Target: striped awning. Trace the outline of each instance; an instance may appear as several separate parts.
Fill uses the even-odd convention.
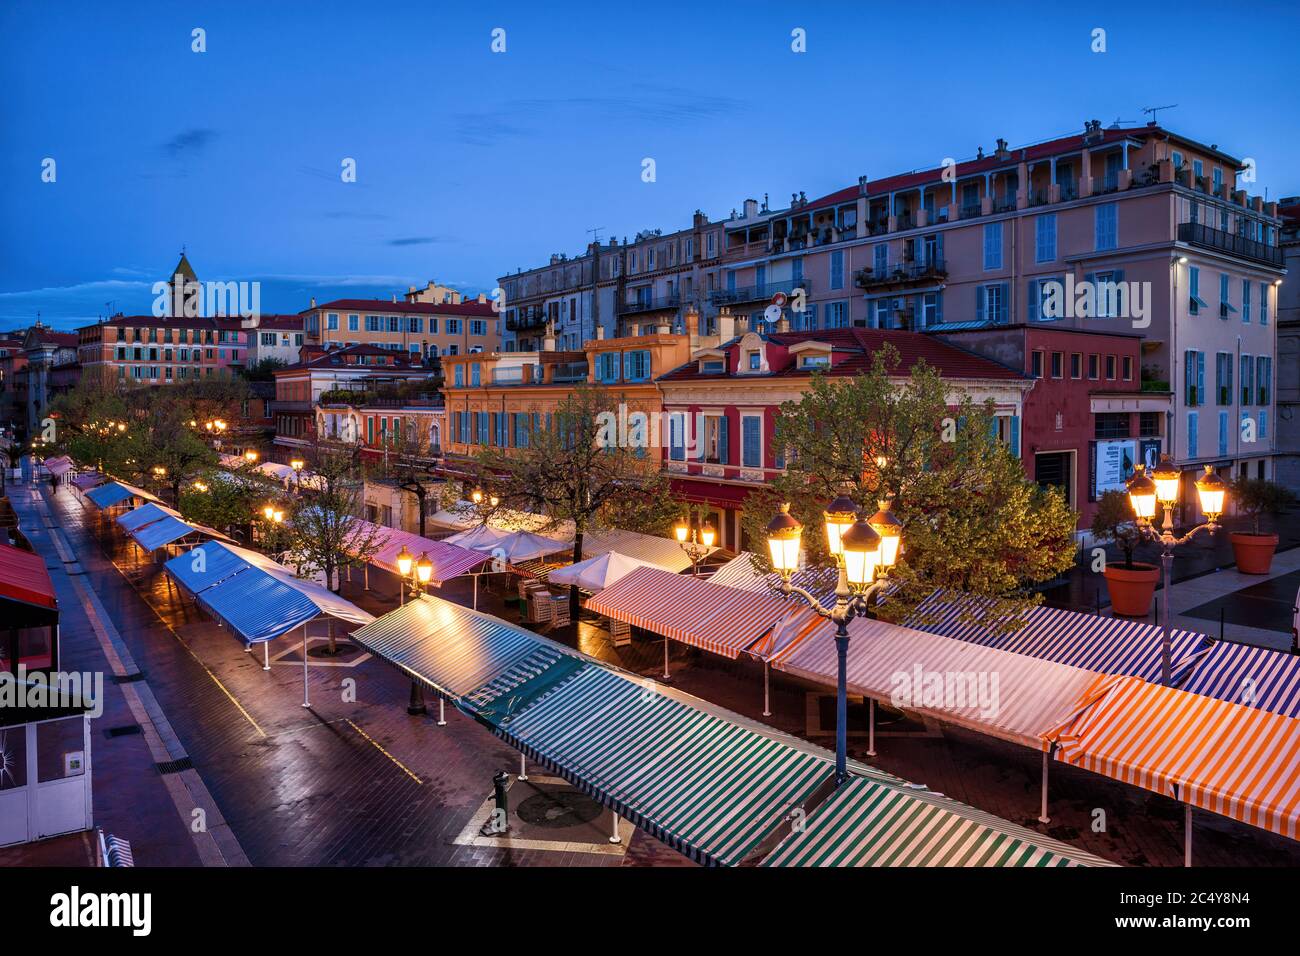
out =
[[[1300,656],[1268,648],[1225,641],[1217,641],[1205,651],[1193,665],[1190,676],[1180,685],[1184,690],[1300,719]]]
[[[769,593],[780,586],[780,577],[774,573],[763,575],[754,570],[750,552],[741,552],[737,557],[718,568],[708,580],[712,583],[752,591]],[[791,577],[791,583],[808,591],[827,603],[833,601],[839,573],[834,569],[820,568],[805,568],[794,572]]]
[[[159,503],[150,502],[120,514],[115,520],[128,534],[143,526],[170,516],[180,518],[179,512]]]
[[[697,862],[707,865],[733,865],[741,861],[833,772],[830,761],[702,710],[655,687],[596,665],[583,669],[521,713],[503,722],[498,732],[505,739],[614,810]]]
[[[60,477],[73,469],[75,466],[72,460],[67,456],[58,456],[58,457],[46,459],[43,463],[48,472],[53,475]]]
[[[785,602],[775,597],[716,585],[709,582],[647,566],[638,568],[599,592],[586,605],[588,610],[733,659],[757,640],[788,612]]]
[[[431,583],[435,586],[462,575],[489,560],[491,556],[446,542],[429,539],[413,533],[380,525],[356,517],[355,521],[365,528],[363,534],[368,538],[372,530],[378,549],[367,561],[394,574],[400,573],[397,564],[397,555],[405,548],[416,561],[423,555],[427,555],[434,568]]]
[[[584,559],[594,558],[612,551],[665,569],[674,573],[684,571],[692,567],[691,559],[674,539],[667,538],[618,529],[591,532],[584,536],[582,554]]]
[[[763,866],[790,867],[1039,867],[1108,866],[1112,864],[1060,842],[934,794],[918,793],[857,777],[841,787],[809,816],[802,831],[791,835],[763,860]]]
[[[116,481],[111,481],[86,491],[86,497],[100,508],[107,508],[132,498],[137,498],[147,502],[157,502],[161,500],[145,490]]]
[[[1102,673],[1142,677],[1145,681],[1160,679],[1162,628],[1142,621],[1037,606],[1022,613],[1018,628],[1001,633],[968,618],[985,605],[979,597],[936,592],[905,623],[911,628]],[[1208,638],[1193,631],[1176,630],[1171,633],[1172,662],[1175,666],[1204,646]]]
[[[1120,678],[1088,708],[1049,735],[1060,742],[1056,759],[1294,839],[1300,836],[1300,720],[1286,716],[1132,678]]]
[[[469,703],[471,709],[488,704],[522,684],[532,680],[567,656],[563,651],[529,631],[496,618],[429,595],[423,595],[350,634],[350,639],[455,704]]]
[[[267,568],[277,566],[273,560],[259,553],[233,545],[216,542],[209,542],[192,549],[185,554],[170,559],[164,566],[164,571],[186,591],[194,596],[252,565]]]
[[[947,638],[884,622],[858,618],[848,624],[847,683],[850,691],[1036,749],[1046,748],[1042,736],[1078,711],[1080,704],[1105,677],[1091,671]],[[827,620],[786,659],[773,664],[779,669],[834,687],[837,677],[835,626]]]

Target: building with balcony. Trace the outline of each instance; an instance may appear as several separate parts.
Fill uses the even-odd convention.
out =
[[[747,496],[783,471],[786,463],[773,446],[781,404],[800,401],[813,375],[850,376],[869,370],[875,352],[888,343],[898,350],[901,358],[900,376],[906,376],[915,362],[922,359],[950,382],[954,395],[994,403],[999,434],[1018,455],[1025,395],[1035,384],[1030,375],[929,336],[911,332],[854,328],[819,331],[789,331],[783,319],[775,330],[751,331],[747,315],[735,319],[734,333],[715,346],[693,350],[687,363],[656,379],[670,436],[663,451],[665,466],[673,475],[673,488],[682,499],[704,505],[719,532],[719,544],[734,551],[752,549],[741,524]]]
[[[384,390],[396,390],[413,385],[420,387],[431,381],[431,373],[405,354],[373,345],[359,345],[333,349],[305,345],[299,363],[274,371],[275,397],[270,408],[275,420],[275,454],[285,461],[297,450],[310,445],[317,440],[317,404],[352,406],[354,394],[362,405],[373,395]]]
[[[119,385],[168,385],[217,376],[231,376],[247,366],[249,359],[249,332],[245,331],[240,318],[185,318],[117,315],[110,319],[78,329],[75,336],[84,378],[105,387]]]
[[[311,345],[326,345],[335,348],[358,345],[370,345],[402,353],[415,361],[424,362],[441,356],[497,351],[501,344],[501,322],[493,304],[482,295],[473,301],[436,301],[410,300],[421,293],[408,293],[408,301],[356,299],[339,299],[319,305],[313,299],[309,308],[302,313],[306,342]]]

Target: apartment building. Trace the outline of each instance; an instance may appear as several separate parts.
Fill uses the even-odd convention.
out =
[[[548,326],[554,329],[559,349],[578,351],[601,330],[607,339],[655,332],[665,319],[672,332],[683,333],[686,313],[693,308],[701,317],[701,327],[708,328],[717,309],[710,307],[709,294],[717,282],[723,235],[722,226],[696,210],[690,227],[667,234],[658,229],[643,230],[630,240],[591,243],[581,256],[553,255],[547,265],[501,277],[498,281],[504,297],[505,351],[538,351]]]
[[[354,393],[363,400],[382,389],[429,382],[431,373],[405,354],[373,345],[358,345],[332,349],[316,346],[304,346],[300,362],[274,372],[275,396],[270,410],[275,419],[275,454],[286,461],[295,451],[313,443],[317,434],[317,405],[323,402],[328,404],[342,393]]]
[[[45,326],[39,320],[23,334],[20,349],[23,357],[13,375],[15,425],[24,430],[27,436],[34,437],[41,435],[42,422],[54,397],[75,388],[80,380],[82,370],[78,358],[77,337],[75,333],[57,332]]]
[[[689,362],[656,379],[670,435],[662,454],[676,494],[709,510],[722,546],[736,551],[763,546],[747,540],[742,524],[746,498],[786,467],[774,446],[777,419],[783,402],[801,400],[813,375],[850,376],[869,370],[875,352],[887,344],[897,349],[901,357],[900,382],[920,359],[939,371],[951,385],[954,397],[968,396],[977,403],[994,402],[998,434],[1018,455],[1025,395],[1036,384],[1028,374],[925,335],[909,331],[845,328],[817,331],[790,331],[784,318],[772,329],[750,330],[748,316],[733,319],[725,312],[721,313],[720,345],[693,350]]]
[[[305,343],[305,321],[302,315],[267,315],[244,320],[241,324],[247,334],[249,347],[248,366],[252,367],[268,359],[282,362],[287,365],[296,363],[299,359],[301,349]]]
[[[1281,242],[1287,275],[1279,289],[1277,316],[1277,456],[1276,479],[1295,492],[1300,493],[1300,197],[1290,197],[1280,200],[1280,213],[1283,219],[1282,238]]]
[[[244,330],[240,318],[118,316],[77,330],[76,339],[83,377],[106,388],[119,383],[137,385],[167,385],[216,376],[231,376],[246,367],[250,356],[250,333]]]
[[[310,308],[302,313],[307,344],[339,348],[358,345],[372,345],[383,349],[402,352],[414,361],[423,362],[443,356],[498,351],[501,344],[501,321],[493,305],[484,295],[473,301],[448,302],[398,301],[395,295],[391,301],[364,299],[340,299],[318,305],[313,298]]]
[[[605,339],[603,327],[580,351],[558,349],[556,335],[544,335],[539,351],[504,353],[491,356],[460,356],[444,360],[446,423],[443,445],[447,458],[446,466],[452,474],[471,474],[470,459],[483,447],[506,449],[527,447],[532,430],[551,427],[553,416],[579,382],[602,386],[617,401],[620,420],[640,430],[629,436],[626,427],[621,435],[649,465],[658,465],[662,436],[650,434],[651,422],[658,418],[661,402],[656,379],[689,360],[692,348],[717,345],[717,340],[698,336],[698,315],[688,313],[689,333],[673,334],[666,319],[654,331],[641,335]],[[631,418],[644,414],[642,425],[631,425]]]

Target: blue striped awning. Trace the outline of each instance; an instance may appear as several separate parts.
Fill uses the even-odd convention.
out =
[[[841,787],[809,815],[802,830],[787,837],[761,864],[770,867],[1063,867],[1112,864],[1053,839],[996,818],[933,793],[911,791],[857,777]]]
[[[144,525],[130,532],[132,539],[145,551],[152,551],[194,535],[212,538],[228,539],[219,532],[201,525],[191,524],[177,517],[166,516],[161,519]]]
[[[1182,686],[1183,690],[1295,718],[1300,718],[1300,656],[1268,648],[1218,640],[1193,664],[1190,676]]]
[[[170,516],[179,518],[179,512],[158,503],[150,502],[119,515],[115,520],[126,532],[130,533],[143,526]]]
[[[1142,621],[1037,606],[1022,614],[1020,627],[1001,634],[977,621],[963,620],[963,616],[982,609],[981,599],[968,596],[957,598],[936,592],[904,623],[911,628],[1106,674],[1140,677],[1145,680],[1159,680],[1161,668],[1162,628]],[[1207,644],[1207,637],[1195,632],[1174,629],[1171,636],[1171,661],[1176,666]]]
[[[529,631],[496,618],[429,595],[423,595],[352,633],[349,638],[433,691],[474,714],[489,707],[495,702],[529,687],[542,691],[534,682],[553,668],[564,665],[554,676],[570,672],[569,661],[582,663],[582,659],[567,653]]]
[[[236,546],[215,542],[208,542],[167,561],[164,567],[165,572],[191,595],[195,595],[250,566],[273,566],[274,562],[262,555]]]
[[[740,862],[833,772],[830,761],[692,705],[649,683],[642,683],[595,664],[580,671],[517,715],[502,722],[499,735],[617,812],[692,859],[706,865],[733,865]]]
[[[147,502],[157,502],[161,500],[147,491],[116,481],[111,481],[84,492],[86,497],[102,509],[118,504],[131,498],[138,498]]]

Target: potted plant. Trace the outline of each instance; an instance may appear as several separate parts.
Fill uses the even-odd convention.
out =
[[[1295,496],[1287,489],[1268,480],[1241,477],[1231,483],[1231,499],[1237,506],[1238,513],[1251,518],[1251,531],[1231,531],[1230,538],[1238,571],[1247,574],[1268,574],[1279,538],[1276,533],[1261,533],[1260,518],[1262,514],[1277,515],[1295,503]]]
[[[1103,569],[1114,615],[1143,617],[1149,614],[1160,569],[1155,565],[1133,561],[1134,552],[1142,537],[1135,522],[1128,497],[1125,493],[1117,490],[1109,490],[1099,498],[1091,529],[1094,539],[1099,542],[1112,542],[1119,546],[1125,558],[1122,565],[1107,561]]]

